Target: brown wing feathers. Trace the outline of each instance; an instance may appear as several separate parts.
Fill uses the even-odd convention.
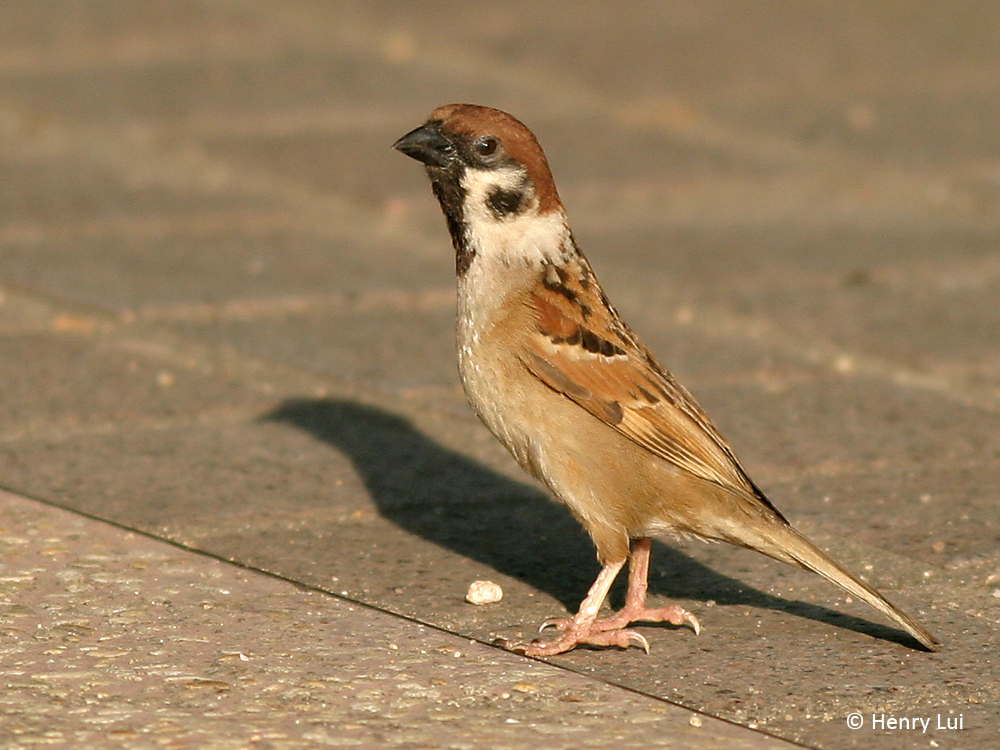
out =
[[[522,361],[531,372],[550,387],[566,395],[602,421],[660,457],[697,476],[744,495],[763,498],[736,461],[728,447],[693,399],[652,359],[610,307],[601,302],[599,288],[572,283],[570,275],[547,269],[540,284],[530,294],[529,304],[536,313],[536,335],[527,341]],[[591,367],[594,357],[603,360],[600,368]]]

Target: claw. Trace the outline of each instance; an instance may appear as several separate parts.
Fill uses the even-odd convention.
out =
[[[694,615],[686,610],[678,608],[678,610],[674,612],[667,618],[670,623],[676,626],[682,626],[686,623],[690,625],[694,631],[696,635],[700,635],[700,623]]]
[[[560,630],[566,630],[569,626],[570,620],[563,618],[550,618],[541,623],[538,630],[539,633],[550,627]]]
[[[650,653],[650,647],[647,639],[637,631],[627,630],[625,632],[630,640],[643,649],[647,655]]]
[[[496,637],[491,642],[491,644],[512,652],[525,654],[536,642],[534,641],[529,642],[517,641],[512,641],[502,637]]]
[[[689,623],[692,627],[696,635],[700,635],[700,624],[698,620],[694,615],[690,613],[686,613],[685,621]]]

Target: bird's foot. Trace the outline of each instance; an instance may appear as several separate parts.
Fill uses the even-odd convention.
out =
[[[633,622],[668,622],[676,626],[690,625],[696,634],[700,634],[700,622],[692,613],[677,605],[672,605],[660,608],[650,608],[643,606],[633,606],[627,605],[611,617],[594,621],[591,629],[598,632],[621,630]],[[543,622],[539,629],[540,632],[550,627],[563,631],[569,630],[573,624],[573,618],[553,618]]]
[[[649,644],[645,637],[635,631],[623,628],[599,629],[597,621],[586,624],[578,624],[569,619],[565,622],[572,623],[562,628],[563,634],[553,641],[509,642],[500,639],[496,642],[509,650],[535,657],[551,656],[566,652],[580,645],[626,648],[636,644],[649,654]]]
[[[688,623],[696,633],[700,634],[700,623],[693,614],[676,604],[660,608],[651,608],[635,606],[627,606],[609,618],[582,623],[575,618],[555,618],[544,621],[539,631],[552,627],[562,631],[562,635],[552,641],[546,642],[539,641],[508,643],[500,642],[507,649],[535,657],[556,655],[570,650],[580,645],[627,648],[636,644],[649,654],[649,643],[643,635],[625,627],[634,622],[668,622],[679,627]]]

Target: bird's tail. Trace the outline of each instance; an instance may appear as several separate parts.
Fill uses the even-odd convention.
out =
[[[737,543],[759,551],[777,560],[810,570],[820,575],[881,612],[905,630],[930,651],[938,651],[940,643],[927,629],[910,616],[895,606],[871,586],[860,579],[822,551],[794,528],[776,518],[773,523],[767,524],[768,528],[751,531],[744,529],[740,539]]]

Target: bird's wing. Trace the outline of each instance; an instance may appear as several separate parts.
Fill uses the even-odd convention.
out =
[[[527,303],[534,313],[535,329],[527,339],[520,354],[522,362],[532,374],[650,452],[699,477],[745,495],[763,498],[737,461],[734,454],[693,397],[662,368],[617,315],[585,267],[579,275],[552,266],[528,296]]]

